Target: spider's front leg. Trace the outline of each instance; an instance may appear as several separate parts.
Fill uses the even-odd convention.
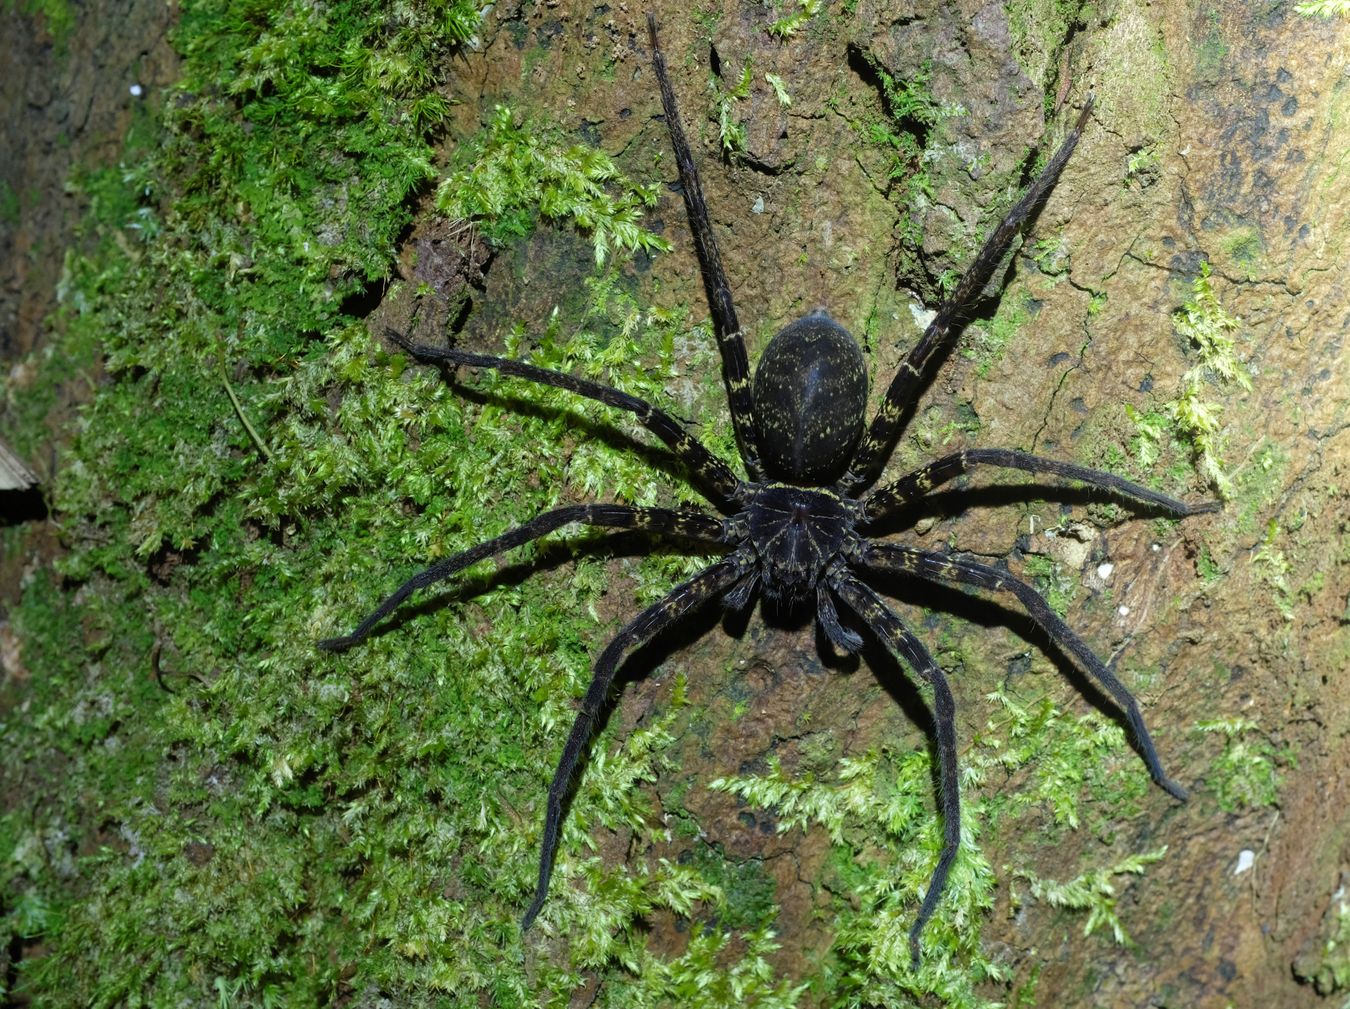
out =
[[[471,353],[451,348],[441,348],[411,343],[395,331],[386,329],[386,337],[422,362],[495,370],[511,376],[562,389],[633,414],[643,426],[662,441],[689,469],[694,481],[709,500],[725,513],[734,513],[741,508],[746,489],[726,463],[709,451],[684,424],[649,402],[604,384],[512,359]]]
[[[964,585],[1013,595],[1021,604],[1033,621],[1076,661],[1079,667],[1109,694],[1126,716],[1139,751],[1155,783],[1179,800],[1187,800],[1187,791],[1165,774],[1135,697],[1083,640],[1050,607],[1035,589],[1008,573],[965,557],[937,554],[893,543],[869,543],[863,552],[861,562],[869,570],[915,576],[929,582],[945,585]]]
[[[707,567],[677,587],[622,628],[597,659],[592,680],[583,699],[564,747],[548,793],[536,894],[522,921],[522,929],[529,929],[544,904],[559,842],[564,803],[581,756],[589,742],[597,721],[608,701],[615,674],[624,657],[699,607],[726,592],[753,569],[755,561],[751,550],[743,548]]]
[[[940,800],[944,829],[944,843],[917,916],[909,934],[912,968],[917,969],[920,955],[920,936],[925,925],[935,912],[959,849],[960,837],[960,805],[955,726],[955,702],[945,675],[921,641],[910,631],[877,593],[848,572],[840,572],[832,577],[830,587],[867,625],[890,652],[902,658],[914,673],[931,685],[934,692],[934,723],[939,763]]]

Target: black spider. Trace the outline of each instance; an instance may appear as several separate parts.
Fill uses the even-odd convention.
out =
[[[867,382],[863,353],[851,335],[820,309],[792,323],[775,335],[762,355],[752,383],[742,334],[657,38],[656,19],[648,14],[652,58],[721,356],[732,420],[747,479],[741,480],[724,461],[710,453],[681,422],[651,404],[605,385],[508,359],[394,341],[422,361],[487,369],[560,388],[632,413],[686,465],[699,489],[723,514],[612,504],[584,504],[555,508],[496,538],[433,565],[400,586],[348,635],[319,642],[321,648],[339,652],[362,640],[412,593],[571,523],[649,531],[727,552],[625,625],[601,653],[549,788],[536,893],[521,925],[528,929],[546,898],[566,797],[624,656],[714,598],[733,611],[746,607],[757,592],[784,609],[811,605],[826,637],[845,652],[858,652],[864,641],[839,620],[835,600],[842,601],[871,632],[933,689],[944,844],[910,935],[911,953],[917,964],[921,929],[934,912],[960,843],[954,700],[942,669],[860,574],[897,574],[929,582],[1005,592],[1119,704],[1153,780],[1179,800],[1187,793],[1164,773],[1134,697],[1033,588],[1006,572],[970,558],[870,539],[864,534],[913,506],[934,488],[982,464],[1074,480],[1178,517],[1215,509],[1216,503],[1191,505],[1105,472],[1007,449],[971,449],[944,456],[877,489],[867,490],[878,479],[934,358],[959,335],[961,317],[976,301],[1024,221],[1048,194],[1072,153],[1093,106],[1090,96],[1074,126],[1038,178],[992,233],[893,379],[877,414],[864,431]]]

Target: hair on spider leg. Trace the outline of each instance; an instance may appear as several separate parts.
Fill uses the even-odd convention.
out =
[[[448,367],[465,366],[560,389],[632,415],[683,467],[712,510],[596,503],[561,506],[432,565],[399,586],[347,634],[318,642],[322,650],[345,651],[362,641],[413,593],[569,525],[597,526],[676,538],[718,556],[625,623],[601,651],[561,751],[545,802],[537,881],[521,927],[528,929],[544,907],[559,843],[566,799],[609,699],[617,671],[628,656],[707,605],[743,614],[757,597],[773,610],[807,610],[831,645],[856,654],[872,639],[933,693],[932,723],[943,843],[909,933],[912,962],[919,963],[922,930],[936,912],[961,841],[955,703],[943,669],[867,579],[898,577],[915,584],[1008,597],[1113,702],[1154,782],[1180,800],[1186,792],[1165,773],[1137,703],[1129,690],[1028,583],[971,557],[922,549],[896,540],[908,525],[876,538],[867,534],[933,497],[935,491],[979,467],[1019,471],[1085,487],[1143,511],[1187,517],[1215,510],[1217,502],[1188,503],[1100,470],[1007,449],[967,449],[938,459],[875,488],[914,403],[1020,229],[1048,195],[1071,156],[1093,108],[1091,95],[1046,166],[987,239],[895,373],[870,421],[866,420],[867,364],[855,338],[822,308],[784,326],[767,344],[752,375],[743,334],[659,41],[656,19],[647,15],[652,60],[693,244],[709,306],[743,478],[697,439],[688,425],[648,401],[603,384],[513,359],[421,345],[392,332],[388,337],[418,361]],[[840,620],[839,603],[851,614],[853,627]]]

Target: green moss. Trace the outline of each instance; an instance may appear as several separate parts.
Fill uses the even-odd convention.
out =
[[[981,911],[992,904],[992,874],[973,843],[978,821],[963,821],[963,846],[950,875],[939,909],[924,931],[925,955],[917,971],[911,968],[908,933],[942,843],[941,821],[927,810],[932,791],[932,771],[926,751],[885,749],[840,759],[831,774],[819,778],[809,772],[787,775],[774,759],[767,774],[720,778],[708,787],[736,794],[753,806],[774,808],[780,832],[817,826],[827,832],[832,846],[830,891],[838,895],[835,904],[835,942],[828,989],[830,1005],[901,1004],[930,992],[952,1006],[987,1006],[977,990],[980,982],[1001,977],[1004,970],[979,949],[977,924]]]
[[[15,224],[20,220],[21,212],[21,203],[19,195],[7,181],[0,180],[0,223],[9,224]]]
[[[1106,842],[1114,837],[1117,822],[1137,809],[1149,785],[1146,773],[1133,760],[1120,727],[1094,713],[1073,719],[1062,711],[1047,697],[1031,700],[1017,698],[1002,689],[987,695],[997,710],[977,739],[979,749],[970,764],[981,777],[996,769],[1004,775],[1026,766],[1034,769],[1034,784],[1023,790],[992,798],[985,814],[992,823],[1017,818],[1032,809],[1047,812],[1058,827],[1076,830],[1083,826]]]
[[[1221,29],[1221,12],[1216,6],[1205,12],[1205,32],[1198,37],[1195,47],[1195,65],[1197,79],[1206,83],[1213,84],[1219,80],[1222,72],[1222,65],[1229,52],[1229,46]]]
[[[1293,752],[1288,746],[1278,746],[1263,734],[1254,720],[1239,717],[1207,720],[1196,723],[1195,730],[1201,733],[1220,736],[1223,748],[1211,762],[1205,775],[1205,782],[1221,809],[1231,813],[1244,809],[1277,805],[1280,780],[1276,767],[1277,763],[1292,766],[1294,762]]]
[[[1161,164],[1159,155],[1155,146],[1150,144],[1131,152],[1126,159],[1125,181],[1127,185],[1133,184],[1145,189],[1156,182],[1160,175]]]
[[[1001,691],[989,695],[996,712],[962,758],[962,849],[935,917],[924,930],[924,958],[917,973],[909,969],[907,936],[941,844],[941,821],[931,809],[933,771],[927,750],[885,748],[838,760],[821,772],[799,768],[790,775],[772,760],[768,772],[717,779],[708,787],[738,795],[752,806],[773,809],[779,831],[822,830],[831,842],[831,853],[822,886],[836,897],[834,909],[837,940],[826,965],[828,1005],[903,1004],[935,995],[948,1005],[984,1006],[984,983],[1005,979],[1008,967],[987,953],[979,940],[985,913],[993,899],[994,875],[980,850],[979,835],[985,831],[1044,839],[1047,819],[1059,830],[1087,830],[1104,845],[1114,844],[1119,825],[1136,813],[1149,786],[1148,774],[1127,746],[1122,729],[1098,715],[1068,717],[1046,698],[1027,703]],[[1154,855],[1101,855],[1102,867],[1089,869],[1069,885],[1046,884],[1039,898],[1054,902],[1061,895],[1089,891],[1089,931],[1103,923],[1125,935],[1110,888],[1110,877],[1140,870]],[[1008,789],[1001,784],[1022,768],[1030,768],[1028,787]],[[958,660],[944,650],[941,662],[950,669]]]
[[[1277,544],[1280,534],[1279,522],[1273,518],[1268,521],[1265,538],[1251,554],[1251,561],[1257,568],[1261,579],[1270,589],[1277,607],[1285,621],[1292,621],[1294,617],[1294,593],[1288,578],[1292,568],[1283,551]]]
[[[1025,567],[1026,574],[1031,577],[1038,591],[1054,611],[1060,616],[1064,616],[1073,599],[1076,583],[1074,579],[1065,575],[1056,561],[1048,556],[1035,554],[1026,556]]]
[[[706,5],[694,5],[689,12],[690,18],[698,28],[703,39],[710,42],[714,36],[721,21],[723,13],[719,5],[710,3]]]
[[[1340,885],[1333,894],[1316,936],[1304,945],[1292,966],[1296,977],[1312,984],[1317,993],[1323,997],[1350,990],[1350,903],[1347,899],[1345,880],[1342,875]]]
[[[1215,585],[1224,572],[1206,545],[1201,544],[1196,560],[1196,569],[1202,581],[1207,587]]]
[[[75,14],[67,0],[6,0],[5,7],[7,11],[17,11],[23,15],[37,20],[64,54],[66,45],[75,26]]]
[[[699,876],[716,886],[726,899],[717,911],[717,923],[723,929],[763,929],[771,925],[778,912],[776,902],[776,888],[761,859],[732,860],[726,856],[720,845],[699,842],[693,849],[690,864],[697,868]]]
[[[1268,521],[1262,520],[1282,492],[1289,462],[1288,451],[1275,442],[1262,441],[1251,455],[1250,459],[1237,475],[1235,481],[1236,524],[1239,533],[1246,536],[1263,535],[1269,532]]]
[[[779,75],[765,72],[764,78],[770,85],[781,108],[787,108],[791,106],[792,102],[791,97],[786,88],[784,81]]]
[[[724,87],[720,78],[712,75],[709,79],[709,88],[712,93],[723,154],[728,157],[744,154],[746,147],[746,128],[743,122],[734,118],[736,103],[749,98],[753,77],[751,59],[747,56],[742,66],[740,74],[729,88]]]
[[[1021,872],[1017,875],[1029,883],[1029,895],[1054,907],[1088,913],[1082,933],[1088,937],[1101,926],[1108,926],[1117,945],[1129,945],[1129,937],[1116,911],[1116,884],[1113,877],[1128,875],[1142,875],[1148,865],[1158,861],[1165,855],[1168,847],[1164,846],[1154,851],[1128,856],[1114,865],[1084,873],[1066,882],[1041,879],[1033,873]]]
[[[439,184],[436,207],[453,221],[480,225],[485,238],[499,245],[533,232],[539,217],[570,222],[592,234],[597,265],[603,265],[612,248],[627,254],[642,251],[668,251],[669,243],[639,226],[643,208],[655,204],[657,184],[637,185],[621,176],[605,152],[580,144],[566,145],[557,129],[528,124],[518,127],[511,109],[498,105],[486,130],[456,148],[455,169]]]
[[[794,10],[779,17],[768,26],[767,30],[770,35],[780,39],[789,39],[804,27],[820,12],[824,5],[823,0],[800,0],[800,5]]]
[[[1253,227],[1234,229],[1223,241],[1223,248],[1226,255],[1236,263],[1249,269],[1264,251],[1264,244],[1259,230]]]
[[[866,60],[880,92],[880,105],[857,116],[848,115],[838,94],[826,99],[827,107],[844,116],[863,144],[875,151],[880,168],[874,181],[878,187],[893,192],[901,211],[898,225],[902,239],[911,257],[917,259],[917,249],[923,244],[922,210],[930,205],[934,193],[933,182],[924,156],[931,142],[933,128],[945,119],[966,113],[961,106],[941,103],[931,89],[932,67],[925,63],[906,78],[896,78],[870,50],[860,54]],[[818,159],[817,168],[823,170],[825,162]]]
[[[1138,411],[1128,404],[1124,408],[1137,429],[1133,449],[1142,469],[1151,467],[1164,455],[1164,448],[1169,442],[1185,449],[1208,484],[1224,499],[1234,497],[1235,487],[1222,462],[1222,431],[1219,419],[1224,406],[1207,398],[1209,388],[1234,385],[1248,392],[1252,387],[1248,372],[1238,358],[1235,334],[1240,331],[1241,321],[1225,312],[1211,286],[1209,263],[1204,262],[1191,286],[1192,295],[1172,317],[1176,333],[1187,341],[1197,357],[1194,365],[1184,373],[1176,398],[1147,411]]]
[[[1295,11],[1303,16],[1328,18],[1338,16],[1350,16],[1350,0],[1309,0],[1295,5]]]
[[[1097,96],[1097,116],[1117,124],[1133,151],[1126,166],[1126,184],[1147,187],[1158,179],[1157,164],[1168,148],[1164,145],[1175,129],[1166,97],[1176,85],[1172,51],[1150,7],[1139,0],[1122,0],[1102,10],[1110,12],[1101,31],[1092,33],[1093,62],[1102,68],[1102,75],[1093,86]]]
[[[1060,51],[1070,37],[1070,30],[1083,16],[1083,12],[1091,6],[1081,0],[1009,0],[1004,6],[1012,39],[1012,52],[1020,65],[1039,90],[1049,93],[1053,93]]]

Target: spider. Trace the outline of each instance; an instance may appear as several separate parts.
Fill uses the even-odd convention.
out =
[[[1005,571],[960,554],[935,552],[867,535],[923,500],[931,491],[980,466],[998,467],[1080,482],[1149,509],[1180,517],[1215,510],[1217,502],[1190,504],[1102,471],[1009,449],[973,448],[944,456],[879,487],[875,487],[932,363],[959,335],[963,316],[974,305],[1026,219],[1045,199],[1072,154],[1093,107],[1089,96],[1075,124],[1042,172],[984,243],[952,292],[900,366],[870,424],[864,425],[868,390],[864,355],[855,339],[821,308],[789,324],[770,340],[751,379],[744,340],[659,42],[656,19],[647,14],[651,56],[720,354],[729,406],[745,479],[698,441],[686,425],[650,403],[603,384],[510,359],[412,344],[395,332],[388,336],[422,362],[484,369],[562,389],[632,414],[682,462],[700,491],[720,513],[603,503],[568,505],[545,512],[511,531],[440,561],[403,583],[348,635],[319,641],[322,650],[343,651],[363,640],[413,593],[572,523],[632,530],[678,538],[723,555],[625,624],[600,653],[548,790],[536,891],[521,923],[528,930],[546,901],[567,796],[625,656],[712,601],[739,612],[757,596],[784,610],[812,610],[827,640],[848,654],[861,650],[863,637],[839,617],[838,603],[933,690],[943,845],[909,936],[912,961],[918,965],[921,931],[936,909],[959,846],[960,818],[954,700],[945,675],[925,647],[868,582],[868,576],[894,576],[1006,594],[1119,705],[1153,781],[1181,801],[1187,792],[1165,774],[1135,699],[1124,685],[1034,589]]]

